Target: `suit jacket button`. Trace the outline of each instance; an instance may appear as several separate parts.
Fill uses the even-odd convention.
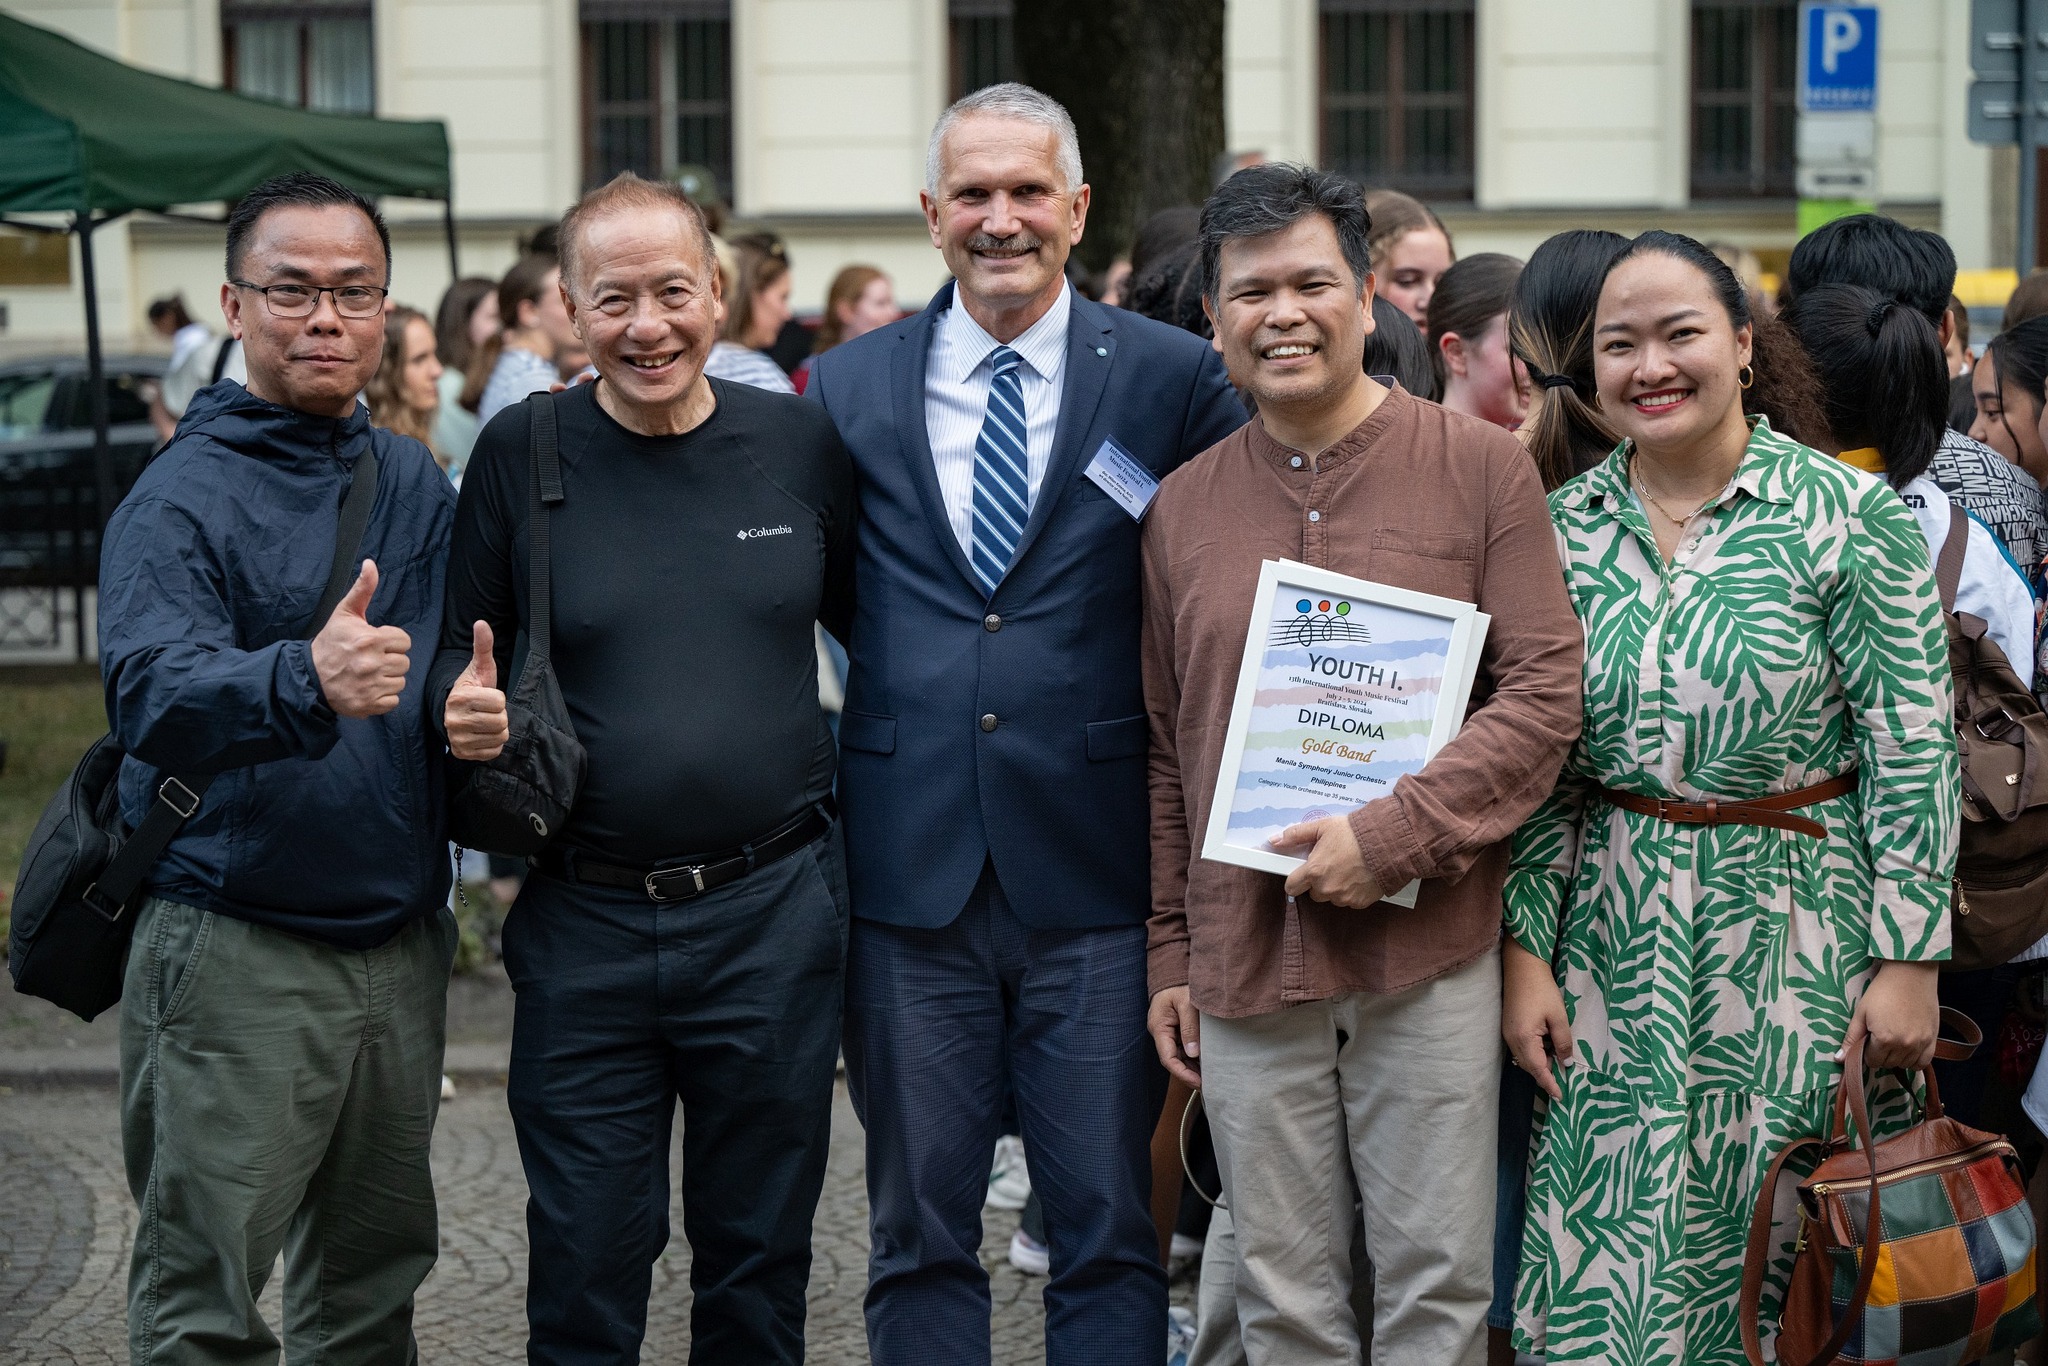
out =
[[[984,714],[979,721],[980,729],[986,733],[993,732],[998,728],[999,722],[997,716],[993,714]]]
[[[983,623],[985,630],[992,633],[1000,630],[1003,624],[1000,615],[991,613],[985,617]]]

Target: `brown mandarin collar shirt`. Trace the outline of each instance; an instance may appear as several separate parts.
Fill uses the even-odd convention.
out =
[[[1257,419],[1166,478],[1143,525],[1144,683],[1149,713],[1153,912],[1149,924],[1150,991],[1188,984],[1196,1007],[1210,1015],[1239,1018],[1356,991],[1395,992],[1471,961],[1498,941],[1510,835],[1550,791],[1580,727],[1583,635],[1566,593],[1543,489],[1530,457],[1509,433],[1396,390],[1355,430],[1313,460],[1276,442]],[[1477,603],[1492,619],[1469,712],[1461,733],[1425,768],[1351,816],[1368,868],[1386,891],[1425,879],[1414,910],[1382,903],[1359,911],[1284,896],[1282,877],[1199,858],[1262,560],[1291,559],[1374,581]]]

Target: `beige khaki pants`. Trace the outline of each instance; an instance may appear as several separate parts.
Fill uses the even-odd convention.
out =
[[[1375,1269],[1371,1360],[1379,1366],[1477,1366],[1485,1359],[1485,1318],[1491,1298],[1498,1094],[1501,1061],[1499,953],[1496,948],[1465,967],[1397,994],[1358,993],[1242,1019],[1201,1017],[1203,1094],[1238,1246],[1237,1299],[1244,1349],[1251,1366],[1349,1366],[1362,1358],[1357,1319],[1351,1308],[1353,1207],[1348,1162],[1362,1208],[1366,1248]]]

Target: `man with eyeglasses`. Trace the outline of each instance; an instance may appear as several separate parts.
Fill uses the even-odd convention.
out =
[[[196,394],[174,436],[113,515],[104,538],[99,606],[100,655],[111,728],[128,753],[119,784],[125,819],[139,825],[168,775],[216,777],[155,866],[136,922],[121,1005],[122,1125],[127,1174],[141,1213],[129,1276],[130,1359],[139,1363],[275,1363],[280,1342],[255,1302],[283,1251],[285,1354],[294,1361],[395,1364],[413,1360],[412,1296],[436,1260],[438,1237],[428,1147],[439,1099],[448,973],[455,945],[441,798],[440,742],[429,729],[420,694],[439,630],[454,497],[425,445],[372,427],[356,396],[379,365],[390,260],[388,232],[368,201],[325,177],[290,173],[240,199],[228,222],[223,311],[248,360],[247,385],[223,379]],[[345,499],[374,452],[375,488],[352,587],[323,615]]]
[[[507,1095],[529,1184],[528,1366],[639,1362],[654,1266],[670,1236],[671,1134],[682,1106],[682,1217],[691,1247],[691,1362],[698,1366],[794,1366],[802,1361],[812,1222],[827,1161],[848,922],[843,856],[832,794],[836,753],[818,698],[813,622],[844,636],[850,608],[855,512],[852,462],[827,415],[798,398],[704,375],[724,307],[712,244],[699,213],[675,185],[624,174],[586,195],[560,222],[560,297],[599,374],[594,382],[513,404],[484,426],[468,465],[450,554],[449,605],[428,696],[457,761],[491,761],[507,743],[507,700],[528,615],[532,424],[550,411],[557,433],[561,498],[546,511],[553,669],[588,762],[572,811],[538,856],[505,925],[504,956],[517,999]]]

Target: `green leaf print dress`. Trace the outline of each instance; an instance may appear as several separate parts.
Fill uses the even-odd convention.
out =
[[[1516,1344],[1553,1362],[1709,1366],[1743,1363],[1736,1313],[1748,1212],[1764,1168],[1786,1140],[1822,1131],[1838,1067],[1832,1060],[1877,960],[1946,958],[1959,791],[1945,638],[1928,551],[1911,511],[1882,481],[1776,434],[1759,418],[1733,480],[1686,533],[1668,567],[1629,488],[1627,446],[1550,498],[1569,588],[1586,633],[1583,731],[1555,793],[1517,834],[1505,896],[1506,929],[1527,950],[1558,965],[1577,1059],[1562,1075],[1562,1098],[1539,1113],[1516,1298]],[[1681,825],[1623,811],[1597,799],[1598,787],[1687,800],[1750,798],[1812,785],[1856,768],[1857,791],[1802,810],[1828,830],[1826,841],[1764,827]],[[1766,1333],[1774,1323],[1794,1233],[1789,1180],[1780,1196],[1777,1265],[1766,1290]],[[1880,1134],[1911,1121],[1907,1095],[1894,1083],[1872,1102]]]

